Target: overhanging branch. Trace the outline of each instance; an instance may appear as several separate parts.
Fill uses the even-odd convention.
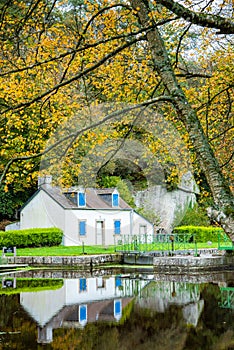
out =
[[[172,0],[158,0],[157,2],[164,6],[175,14],[179,17],[184,19],[189,22],[199,26],[211,28],[219,30],[218,34],[234,34],[234,22],[225,18],[221,16],[204,13],[196,12],[189,9],[180,4],[179,3]]]
[[[0,177],[0,185],[1,185],[8,171],[12,164],[19,161],[23,161],[32,159],[37,158],[49,153],[52,150],[67,140],[72,139],[70,146],[74,143],[78,136],[82,134],[87,131],[94,129],[99,126],[117,117],[119,117],[126,113],[140,108],[149,106],[158,102],[168,102],[173,103],[173,98],[169,96],[160,96],[129,107],[114,112],[109,114],[102,119],[75,132],[65,136],[60,139],[52,145],[47,148],[43,151],[36,154],[33,154],[29,156],[23,156],[15,157],[8,161]]]

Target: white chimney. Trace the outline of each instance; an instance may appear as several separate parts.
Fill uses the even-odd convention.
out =
[[[52,181],[52,176],[50,175],[46,175],[43,177],[39,176],[38,179],[38,188],[39,188],[43,185],[45,185],[46,189],[47,188],[51,187]]]

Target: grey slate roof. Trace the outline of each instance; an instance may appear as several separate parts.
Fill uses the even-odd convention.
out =
[[[80,208],[71,201],[66,196],[61,189],[62,188],[43,185],[39,188],[45,192],[61,206],[65,209],[109,209],[113,210],[118,209],[129,209],[127,210],[133,209],[119,196],[119,207],[113,207],[103,200],[101,196],[103,194],[112,194],[115,189],[103,189],[88,188],[85,190],[86,196],[86,207]],[[71,193],[71,189],[69,189],[67,193]]]
[[[45,185],[43,185],[39,188],[45,192],[60,205],[65,209],[72,209],[77,207],[73,202],[66,198],[62,191],[59,187],[51,187],[53,186],[48,187]]]

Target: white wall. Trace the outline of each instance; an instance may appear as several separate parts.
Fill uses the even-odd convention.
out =
[[[40,191],[22,210],[20,216],[20,229],[33,228],[40,228],[57,227],[64,230],[64,211],[62,207],[61,207],[43,191]]]
[[[143,217],[139,215],[135,212],[133,212],[133,228],[132,233],[137,235],[140,234],[144,233],[152,235],[153,233],[153,224],[151,224]],[[143,226],[142,227],[142,228],[139,227]]]
[[[86,280],[87,286],[86,290],[80,291],[79,288],[79,279],[75,280],[73,279],[69,279],[64,281],[64,285],[66,289],[66,297],[65,304],[67,305],[87,303],[89,302],[96,301],[111,299],[115,297],[120,297],[124,296],[123,289],[115,286],[115,277],[106,278],[100,277],[99,278],[102,279],[103,287],[98,287],[98,278],[94,277],[95,278],[87,278]],[[126,283],[123,279],[121,283]]]
[[[66,228],[64,234],[65,235],[64,242],[65,245],[81,245],[83,241],[85,245],[92,245],[96,244],[96,221],[103,221],[103,226],[104,231],[103,238],[103,245],[109,245],[114,244],[114,220],[121,220],[121,234],[130,234],[130,211],[106,210],[87,210],[83,209],[81,210],[72,210],[66,211]],[[79,220],[86,220],[86,236],[79,236],[79,225],[78,227]]]
[[[65,298],[66,290],[65,285],[61,288],[56,290],[50,290],[35,292],[26,292],[20,293],[20,303],[24,308],[34,319],[41,327],[45,326],[47,322],[49,322],[53,316],[55,316],[60,310],[63,307]]]
[[[103,239],[102,243],[104,246],[113,245],[115,244],[115,240],[120,239],[121,235],[138,234],[140,229],[140,225],[146,226],[147,233],[152,233],[153,229],[151,224],[143,218],[134,212],[130,210],[126,211],[116,210],[87,210],[84,209],[80,210],[66,210],[65,217],[64,245],[68,246],[77,245],[91,245],[98,244],[96,237],[96,221],[103,221],[104,229]],[[86,236],[79,236],[79,220],[86,220]],[[114,235],[114,220],[121,220],[121,233]]]
[[[5,227],[5,231],[12,230],[20,230],[20,222],[16,222],[12,223],[8,225]]]
[[[80,292],[79,285],[79,279],[70,279],[64,280],[64,286],[57,290],[51,290],[35,292],[24,292],[20,293],[20,303],[25,309],[41,327],[45,326],[64,306],[71,305],[95,302],[96,301],[107,300],[115,298],[120,298],[126,296],[131,296],[135,295],[136,291],[140,291],[149,281],[131,281],[127,279],[121,279],[121,289],[116,284],[116,280],[115,276],[107,278],[99,277],[86,278],[86,290]],[[103,282],[103,287],[98,287],[98,279],[101,278]]]
[[[64,209],[51,198],[48,194],[41,190],[21,211],[21,229],[32,228],[36,228],[57,227],[63,230],[64,234],[63,243],[65,246],[86,245],[93,245],[97,244],[106,246],[115,244],[115,239],[119,241],[121,235],[138,234],[140,233],[140,225],[146,226],[146,233],[152,233],[152,225],[142,217],[131,210],[104,210],[74,209],[72,210]],[[97,243],[96,232],[97,221],[103,221],[103,234],[102,243],[98,242]],[[80,236],[79,234],[79,220],[86,220],[86,236]],[[120,220],[121,224],[121,233],[114,235],[114,220]]]

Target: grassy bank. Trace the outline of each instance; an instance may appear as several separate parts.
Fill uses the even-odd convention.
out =
[[[9,295],[16,294],[24,292],[35,292],[49,290],[53,290],[60,289],[63,285],[63,279],[55,279],[35,278],[17,278],[16,284],[14,288],[10,288],[5,286],[0,287],[0,295],[5,294]],[[10,281],[13,285],[13,278],[8,277],[7,280],[8,284]]]
[[[96,246],[59,246],[52,247],[48,247],[30,248],[17,248],[17,256],[70,256],[87,255],[91,255],[108,254],[115,253],[115,247],[113,246],[108,247]],[[210,244],[204,243],[197,243],[197,249],[201,249],[216,248],[218,247],[218,243],[214,243]],[[188,249],[194,249],[194,243],[185,247]],[[12,254],[6,254],[10,256]]]
[[[17,256],[74,256],[86,254],[89,255],[94,255],[115,253],[115,246],[111,247],[105,248],[101,246],[65,246],[53,246],[55,247],[51,247],[29,248],[22,248],[17,249]]]

